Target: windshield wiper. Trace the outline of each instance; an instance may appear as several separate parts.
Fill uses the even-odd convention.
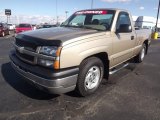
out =
[[[67,25],[63,25],[60,27],[79,27],[79,26]]]
[[[91,29],[95,29],[93,27],[82,25],[78,25],[76,26],[66,26],[69,27],[73,27],[78,28]]]
[[[90,26],[80,25],[77,26],[73,25],[64,25],[61,27],[70,27],[77,28],[90,29],[100,31],[102,30],[98,29],[97,29]]]

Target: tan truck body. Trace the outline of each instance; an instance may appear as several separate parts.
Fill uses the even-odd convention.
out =
[[[113,68],[113,67],[122,63],[128,60],[137,55],[140,51],[143,44],[145,40],[150,40],[150,36],[149,32],[147,32],[151,30],[139,30],[137,33],[136,30],[134,28],[132,19],[131,15],[130,17],[133,30],[132,33],[121,33],[119,34],[120,38],[115,34],[116,21],[118,17],[119,13],[120,12],[125,10],[118,10],[118,8],[112,25],[111,31],[107,32],[95,33],[93,34],[71,39],[72,40],[67,41],[62,44],[63,48],[61,54],[60,64],[60,68],[66,68],[74,66],[78,66],[84,59],[90,56],[100,53],[106,53],[110,62],[109,68]],[[136,36],[135,40],[131,41],[130,38],[131,35]]]
[[[24,35],[26,36],[30,36],[34,38],[39,38],[44,40],[44,39],[48,41],[61,40],[61,51],[58,61],[59,59],[59,69],[62,70],[75,67],[80,66],[83,61],[88,58],[95,56],[101,56],[100,59],[102,59],[104,66],[108,66],[109,67],[104,70],[109,69],[106,71],[108,75],[109,70],[126,61],[138,55],[142,49],[144,43],[146,46],[146,53],[150,42],[150,38],[151,34],[150,30],[135,30],[134,27],[131,15],[126,10],[112,9],[108,9],[110,10],[114,10],[115,14],[113,20],[110,30],[111,31],[103,31],[99,32],[95,30],[82,29],[72,28],[73,29],[67,28],[59,28],[52,30],[53,29],[48,29],[22,33],[18,35],[16,39],[20,39],[24,37]],[[120,12],[123,12],[128,13],[131,21],[131,26],[132,30],[131,32],[123,33],[116,33],[116,26],[118,17]],[[67,92],[72,90],[76,87],[78,76],[79,73],[70,78],[71,79],[75,79],[74,82],[74,87],[71,89],[58,92],[53,90],[53,93],[62,93]],[[19,71],[18,69],[20,67],[16,67],[16,70]],[[11,56],[11,60],[14,62],[14,61]],[[39,84],[44,87],[41,83],[37,83]],[[17,50],[19,50],[18,46],[17,45]],[[28,54],[27,52],[24,54]],[[14,66],[18,66],[20,65],[16,65]],[[27,75],[23,77],[27,77]],[[33,78],[28,78],[31,79]]]

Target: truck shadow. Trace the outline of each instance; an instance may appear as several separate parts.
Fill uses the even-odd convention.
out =
[[[19,76],[19,74],[15,72],[11,65],[11,63],[6,63],[1,66],[1,71],[5,81],[16,90],[21,93],[28,97],[33,98],[31,99],[44,100],[48,100],[58,97],[59,95],[48,94],[35,88],[35,87],[31,85],[24,80],[23,79],[23,78]]]
[[[61,95],[49,94],[39,90],[35,87],[31,85],[27,82],[24,80],[23,79],[25,78],[20,77],[20,75],[14,71],[14,70],[11,65],[11,63],[6,63],[2,65],[1,70],[3,76],[5,81],[16,90],[24,95],[33,99],[42,100],[50,100],[58,97]],[[104,86],[112,86],[112,85],[117,83],[117,81],[126,75],[130,73],[135,69],[136,65],[134,64],[130,64],[130,65],[126,67],[126,68],[119,72],[113,75],[111,75],[108,81],[104,80],[103,80],[101,85]],[[82,97],[75,91],[71,91],[73,92],[66,93],[64,94],[71,97],[75,97],[77,98]]]

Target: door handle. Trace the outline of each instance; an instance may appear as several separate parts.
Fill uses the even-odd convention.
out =
[[[134,40],[134,36],[131,36],[131,40]]]

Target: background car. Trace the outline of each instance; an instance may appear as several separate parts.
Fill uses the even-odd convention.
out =
[[[10,33],[9,29],[7,25],[7,24],[4,23],[0,23],[0,36],[4,37],[5,35],[9,35]]]
[[[57,25],[43,24],[45,25],[40,26],[38,29],[46,28],[57,27]]]
[[[21,32],[32,30],[33,30],[32,25],[27,23],[21,23],[23,24],[18,24],[20,25],[16,26],[15,33],[17,34]]]
[[[9,24],[11,23],[7,24],[10,31],[15,30],[15,25],[13,24]]]

